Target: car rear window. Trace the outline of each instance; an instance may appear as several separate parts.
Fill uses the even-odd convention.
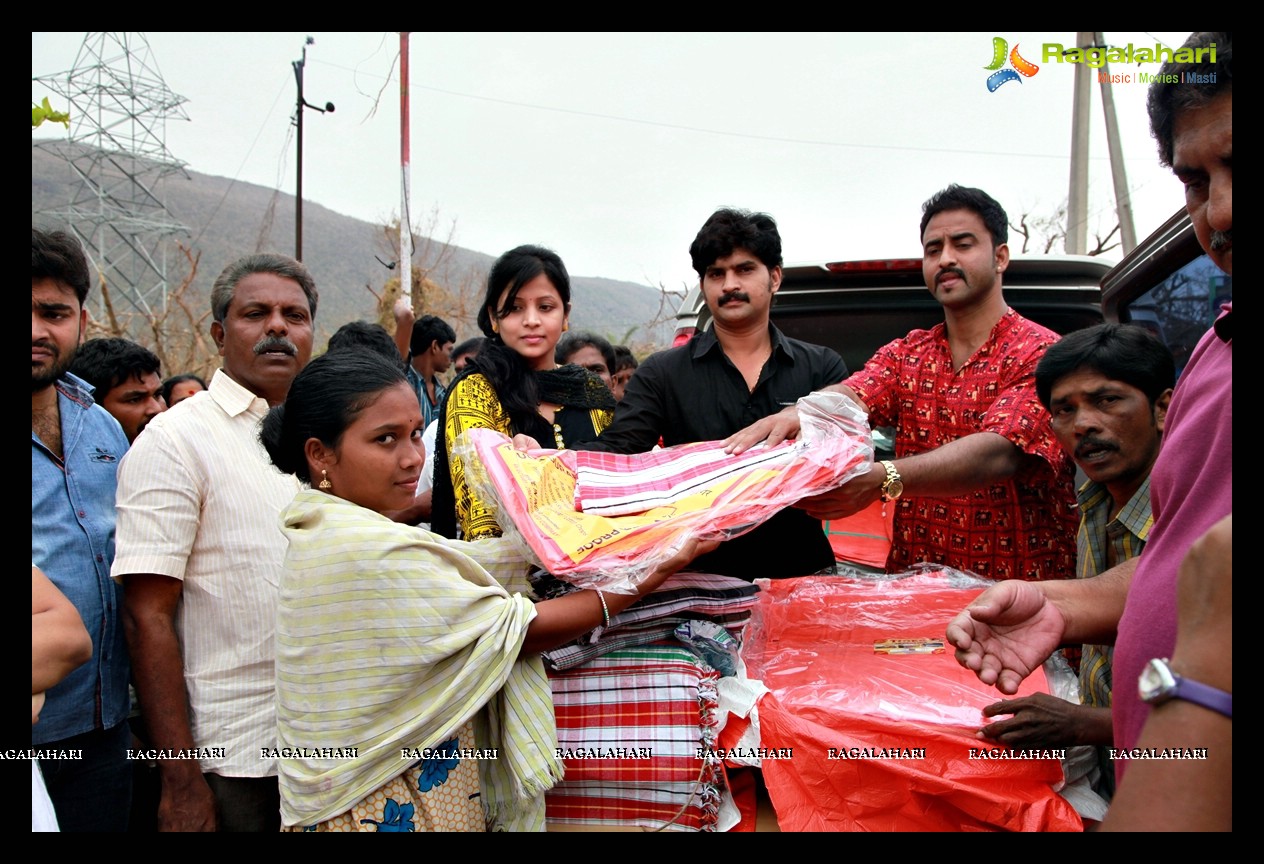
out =
[[[1162,339],[1174,355],[1178,377],[1198,341],[1215,320],[1222,305],[1232,300],[1232,278],[1224,273],[1204,253],[1158,282],[1135,299],[1120,308],[1120,320],[1146,327]]]

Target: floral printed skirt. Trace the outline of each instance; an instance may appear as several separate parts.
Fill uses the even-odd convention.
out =
[[[372,832],[482,832],[486,830],[481,802],[477,760],[429,758],[410,765],[405,771],[359,801],[346,812],[314,825],[281,828],[285,831]],[[454,738],[439,745],[434,749],[444,751],[475,748],[472,727],[467,722]]]

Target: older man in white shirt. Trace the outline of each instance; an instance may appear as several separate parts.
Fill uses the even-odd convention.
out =
[[[229,265],[212,286],[212,334],[224,362],[205,394],[198,394],[154,419],[119,468],[117,552],[112,574],[125,585],[125,621],[139,699],[153,747],[159,750],[162,790],[157,822],[160,830],[278,831],[279,811],[275,761],[267,752],[276,747],[274,648],[276,593],[286,544],[277,517],[298,490],[298,482],[273,468],[258,439],[258,424],[270,406],[283,402],[292,380],[310,358],[317,293],[310,274],[301,263],[281,255],[253,255]]]

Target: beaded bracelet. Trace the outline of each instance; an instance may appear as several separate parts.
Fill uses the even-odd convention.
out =
[[[602,607],[604,623],[604,627],[608,628],[610,625],[610,616],[607,604],[602,591],[596,589],[596,593],[601,603]]]

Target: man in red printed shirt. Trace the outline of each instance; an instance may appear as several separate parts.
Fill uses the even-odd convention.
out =
[[[879,499],[895,507],[894,538],[886,569],[896,572],[918,562],[938,563],[997,579],[1068,579],[1074,576],[1076,518],[1072,465],[1051,431],[1050,416],[1036,396],[1033,373],[1047,346],[1059,340],[1057,334],[1018,315],[1002,298],[1002,276],[1009,262],[1007,217],[1002,207],[984,191],[952,185],[925,202],[921,228],[925,284],[944,309],[945,322],[928,330],[915,330],[881,348],[864,368],[833,388],[853,396],[868,410],[872,426],[895,426],[895,460],[875,463],[870,471],[831,492],[799,503],[814,517],[836,519],[858,511]],[[762,439],[772,444],[797,433],[798,419],[790,409],[732,436],[729,449],[738,452]]]

